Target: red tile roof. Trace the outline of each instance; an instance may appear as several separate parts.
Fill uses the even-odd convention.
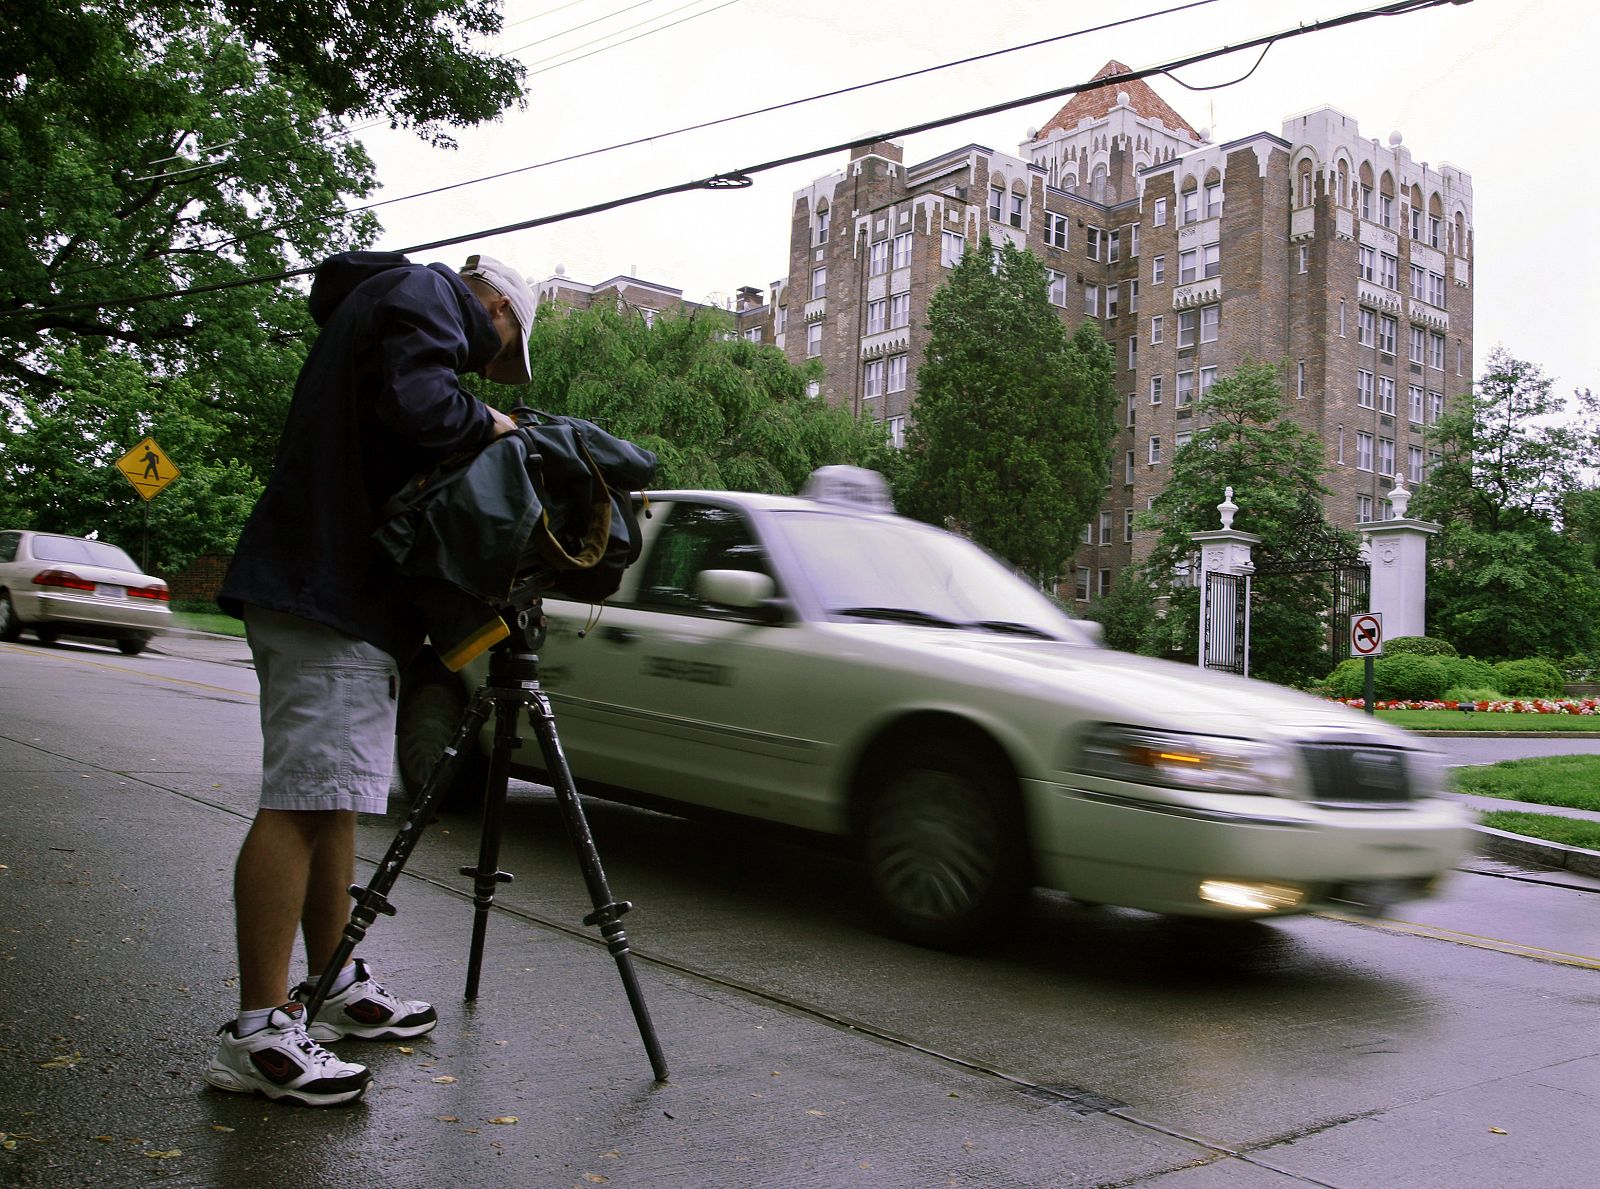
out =
[[[1187,133],[1198,139],[1198,135],[1185,119],[1163,100],[1141,79],[1133,79],[1118,85],[1109,84],[1076,94],[1052,119],[1037,132],[1034,139],[1043,139],[1056,129],[1071,131],[1085,118],[1096,119],[1102,118],[1115,108],[1118,92],[1127,91],[1131,108],[1145,119],[1160,119],[1166,128]],[[1131,68],[1112,59],[1090,81],[1096,81],[1131,72]]]

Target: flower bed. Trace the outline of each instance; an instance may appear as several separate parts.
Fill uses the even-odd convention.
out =
[[[1600,715],[1600,699],[1531,699],[1527,700],[1490,700],[1471,702],[1443,701],[1395,701],[1375,700],[1374,708],[1378,710],[1451,710],[1467,712],[1536,714],[1549,715]],[[1346,705],[1361,709],[1365,709],[1365,700],[1360,698],[1336,699]]]

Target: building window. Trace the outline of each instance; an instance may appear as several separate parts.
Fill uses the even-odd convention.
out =
[[[1409,361],[1416,364],[1423,364],[1425,356],[1426,334],[1422,327],[1413,326],[1409,327]]]
[[[1082,529],[1081,538],[1081,543],[1086,546],[1093,545],[1093,522],[1086,522]]]
[[[888,356],[887,363],[887,391],[891,393],[904,391],[907,385],[908,365],[908,356],[903,353]]]
[[[777,307],[775,314],[775,334],[782,334],[786,331],[788,315],[787,305],[781,305]]]
[[[1131,428],[1135,425],[1137,401],[1138,401],[1137,393],[1130,393],[1127,398],[1127,406],[1126,427]]]
[[[1130,508],[1124,509],[1123,526],[1123,538],[1124,542],[1132,542],[1134,538],[1134,508]]]
[[[1153,206],[1152,225],[1156,227],[1164,226],[1167,222],[1168,206],[1168,201],[1165,197],[1155,198]]]
[[[1373,465],[1373,435],[1358,431],[1355,436],[1356,440],[1356,466],[1358,470],[1371,472]]]
[[[953,267],[959,264],[965,250],[965,238],[959,233],[944,230],[941,241],[941,264],[945,267]]]
[[[1213,304],[1201,307],[1200,312],[1200,341],[1204,343],[1217,341],[1220,325],[1220,305]]]
[[[806,394],[808,398],[817,398],[820,394],[820,381],[815,380],[807,381],[806,388]]]
[[[1443,227],[1442,220],[1436,216],[1430,216],[1427,221],[1428,227],[1428,241],[1431,246],[1437,249],[1443,249]]]
[[[1371,346],[1375,344],[1376,338],[1376,312],[1363,307],[1358,310],[1358,344],[1365,346]]]
[[[1099,317],[1100,287],[1094,284],[1086,284],[1084,288],[1084,311],[1087,316]]]
[[[1188,431],[1176,433],[1174,440],[1174,457],[1188,445],[1192,438],[1192,433]]]
[[[1068,302],[1068,278],[1066,274],[1047,269],[1048,298],[1050,302],[1058,307],[1065,308]]]
[[[1220,272],[1220,245],[1214,243],[1179,252],[1179,284],[1189,284],[1199,279],[1217,276]]]
[[[1185,408],[1192,404],[1194,392],[1194,371],[1180,371],[1175,376],[1174,408]]]
[[[1106,287],[1105,294],[1105,315],[1107,319],[1117,318],[1119,309],[1120,285],[1113,284]]]
[[[807,357],[817,357],[821,355],[822,337],[822,322],[812,322],[807,325]]]
[[[1362,184],[1359,188],[1359,208],[1360,216],[1363,220],[1371,221],[1373,217],[1373,193],[1371,187]]]
[[[882,395],[885,377],[885,361],[881,359],[867,361],[863,366],[863,378],[862,393],[864,398],[873,398]]]
[[[1160,345],[1164,340],[1164,315],[1154,315],[1150,320],[1150,339],[1151,345]]]
[[[1127,362],[1126,366],[1129,370],[1133,370],[1137,368],[1138,349],[1138,339],[1136,334],[1127,338]]]
[[[1393,255],[1386,253],[1380,253],[1379,260],[1379,283],[1391,290],[1398,290],[1398,259]]]
[[[1152,261],[1151,280],[1152,284],[1163,284],[1165,277],[1165,254],[1160,254],[1153,257]]]
[[[747,341],[758,343],[762,342],[762,329],[759,325],[746,330],[743,336]]]
[[[1408,389],[1408,397],[1409,419],[1412,423],[1423,424],[1425,417],[1424,391],[1421,386],[1411,385]]]
[[[1301,244],[1297,246],[1297,269],[1300,274],[1306,274],[1309,270],[1309,262],[1310,252],[1309,245]]]
[[[1393,475],[1395,470],[1395,462],[1396,458],[1395,443],[1392,439],[1384,438],[1379,438],[1377,455],[1378,471],[1379,475]]]
[[[1163,397],[1163,375],[1155,375],[1149,378],[1149,403],[1153,406],[1161,405]]]
[[[1206,218],[1217,218],[1221,216],[1223,201],[1223,188],[1220,182],[1208,184],[1205,188],[1205,212]]]
[[[1426,270],[1417,264],[1409,265],[1410,295],[1413,299],[1421,301],[1426,299]]]
[[[1357,504],[1357,511],[1356,518],[1358,523],[1368,523],[1373,521],[1373,501],[1371,496],[1366,494],[1358,494],[1356,498]]]
[[[1377,380],[1378,411],[1393,416],[1396,409],[1396,382],[1393,377],[1385,376],[1380,376]]]
[[[1107,545],[1111,544],[1112,524],[1112,513],[1108,510],[1100,510],[1098,518],[1098,544]]]
[[[1091,570],[1087,567],[1078,567],[1076,571],[1075,596],[1078,601],[1085,601],[1089,600]]]
[[[1179,285],[1192,283],[1197,279],[1199,263],[1199,249],[1190,249],[1179,252],[1178,259],[1179,276],[1178,281]]]
[[[1377,345],[1380,352],[1390,355],[1395,355],[1397,348],[1397,320],[1394,316],[1382,315],[1379,321],[1378,340]]]
[[[1128,301],[1127,303],[1129,312],[1137,312],[1139,308],[1139,282],[1136,278],[1127,282],[1128,290]]]
[[[1445,281],[1441,274],[1428,272],[1428,291],[1427,302],[1441,309],[1446,308]]]
[[[1048,211],[1045,216],[1045,241],[1048,246],[1064,249],[1068,248],[1070,219],[1067,215]]]
[[[908,232],[895,235],[892,241],[893,268],[898,269],[909,267],[911,260],[913,237],[913,233]]]
[[[1137,222],[1129,226],[1129,257],[1137,257],[1140,253],[1140,226]]]
[[[1297,399],[1304,399],[1306,395],[1306,387],[1307,373],[1305,360],[1302,360],[1297,362],[1296,383],[1296,395]]]
[[[1198,189],[1190,188],[1182,193],[1180,197],[1181,209],[1181,222],[1186,225],[1199,221],[1200,216],[1200,206]]]
[[[904,415],[889,417],[886,422],[890,444],[897,449],[903,449],[905,445],[906,419]]]
[[[991,186],[989,190],[989,215],[990,219],[997,222],[1002,219],[1006,195],[1005,191],[1002,186]]]
[[[869,250],[869,275],[880,275],[888,271],[891,246],[889,240],[882,240],[871,244]]]
[[[1092,261],[1101,261],[1102,243],[1105,234],[1102,229],[1095,227],[1088,227],[1086,231],[1086,254],[1088,259]]]
[[[1340,298],[1338,308],[1338,333],[1341,338],[1346,337],[1346,306],[1345,299]]]
[[[1107,252],[1106,259],[1108,263],[1117,262],[1120,258],[1120,229],[1111,229],[1107,235]]]
[[[1371,282],[1376,280],[1377,270],[1377,256],[1376,249],[1370,246],[1360,246],[1358,250],[1358,274],[1361,279]]]
[[[1430,333],[1430,347],[1429,366],[1442,372],[1445,368],[1446,340],[1444,335],[1439,333]]]
[[[1153,466],[1162,463],[1162,447],[1160,435],[1152,435],[1148,441],[1148,463]]]
[[[1375,407],[1374,392],[1374,378],[1373,373],[1364,369],[1358,369],[1357,374],[1358,406],[1371,409]]]
[[[1346,461],[1345,452],[1345,428],[1341,423],[1337,428],[1337,441],[1336,462],[1340,465],[1344,465]]]
[[[810,298],[814,300],[825,298],[827,286],[827,270],[825,265],[811,270]]]
[[[1125,485],[1131,485],[1135,482],[1135,478],[1136,456],[1133,450],[1126,451],[1125,466]]]
[[[910,293],[901,293],[891,295],[889,299],[889,324],[891,328],[905,327],[909,325],[910,317]]]
[[[1411,240],[1421,240],[1423,233],[1423,212],[1418,208],[1412,205],[1409,209],[1409,232]]]
[[[1419,446],[1408,446],[1407,473],[1408,480],[1414,485],[1423,481],[1424,450]]]
[[[1178,326],[1177,347],[1181,350],[1187,348],[1191,348],[1195,345],[1198,320],[1196,311],[1192,309],[1178,312]]]
[[[867,302],[866,313],[866,333],[870,335],[879,333],[886,329],[887,323],[887,309],[888,303],[885,299]]]
[[[816,222],[816,235],[815,244],[820,245],[826,244],[829,238],[830,218],[829,210],[825,207],[818,210]]]
[[[1199,375],[1198,400],[1205,400],[1216,381],[1218,369],[1215,365],[1199,368]]]
[[[1394,199],[1392,195],[1386,194],[1379,194],[1379,220],[1383,226],[1392,229],[1394,225]]]
[[[1428,395],[1428,419],[1430,424],[1437,423],[1442,417],[1444,413],[1444,398],[1442,392],[1430,391]]]
[[[1098,597],[1103,598],[1107,596],[1110,592],[1112,587],[1112,571],[1108,568],[1101,568],[1098,573]]]

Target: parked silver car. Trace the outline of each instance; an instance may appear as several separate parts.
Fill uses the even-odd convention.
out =
[[[1468,817],[1444,796],[1443,765],[1423,742],[1350,709],[1274,685],[1118,652],[971,541],[891,514],[812,499],[684,490],[652,495],[642,557],[603,609],[550,597],[542,671],[566,754],[583,791],[681,810],[724,812],[855,839],[881,912],[900,934],[931,945],[965,945],[1004,923],[1031,887],[1051,888],[1084,900],[1183,916],[1260,918],[1332,908],[1360,911],[1427,894],[1471,847]],[[478,670],[453,675],[426,659],[409,673],[402,692],[401,768],[413,788],[453,727]],[[539,763],[537,748],[523,747],[518,762]]]
[[[65,635],[111,639],[124,654],[135,655],[143,651],[152,636],[170,626],[169,590],[164,580],[145,574],[126,552],[109,542],[26,530],[0,530],[0,641],[16,641],[25,628],[46,643]]]

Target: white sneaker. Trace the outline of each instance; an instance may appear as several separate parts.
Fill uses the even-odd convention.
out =
[[[219,1028],[219,1049],[204,1072],[205,1081],[221,1090],[239,1093],[260,1093],[272,1099],[292,1101],[307,1106],[332,1106],[359,1099],[371,1083],[371,1074],[364,1066],[343,1061],[312,1039],[306,1031],[303,1004],[292,1002],[272,1010],[267,1027],[241,1037],[236,1034],[236,1021],[230,1021]]]
[[[428,1033],[437,1025],[437,1013],[430,1003],[400,999],[387,991],[373,979],[364,961],[357,957],[354,961],[354,981],[342,991],[329,995],[308,1027],[309,1036],[318,1041],[331,1042],[346,1038],[365,1039],[407,1039]],[[309,1003],[316,984],[307,980],[294,989],[293,998],[301,1004]]]

